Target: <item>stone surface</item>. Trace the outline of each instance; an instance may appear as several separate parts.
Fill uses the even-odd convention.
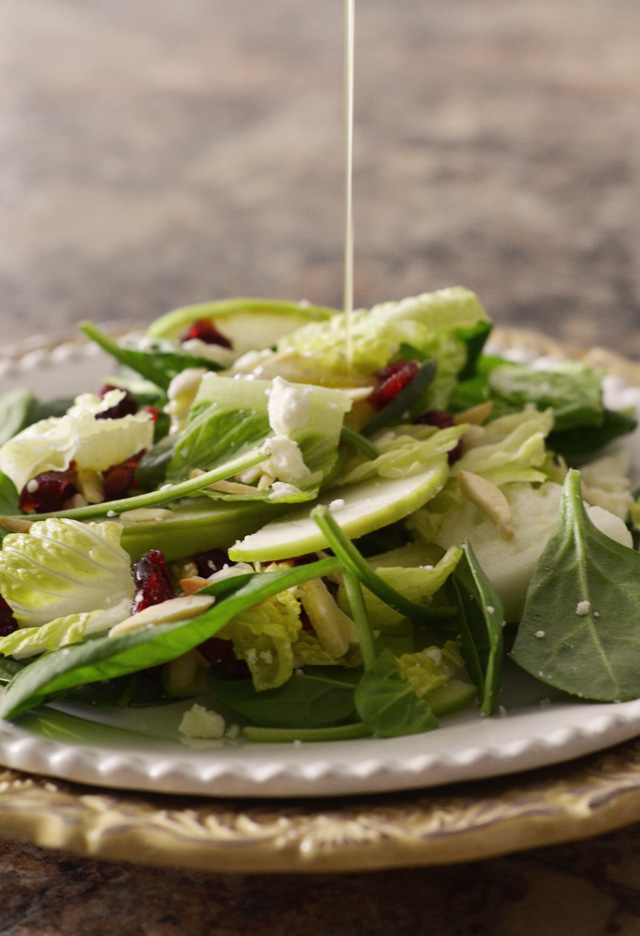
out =
[[[145,321],[177,305],[232,295],[264,295],[340,305],[342,293],[342,5],[340,0],[181,0],[180,4],[140,0],[0,0],[0,322],[5,341],[70,328],[80,319]],[[364,305],[458,282],[477,290],[498,323],[540,328],[557,337],[640,355],[640,179],[640,6],[636,0],[458,0],[454,3],[366,0],[357,9],[356,142],[356,303]],[[439,936],[598,936],[640,933],[640,829],[636,826],[601,838],[468,865],[349,876],[290,877],[206,876],[102,863],[0,842],[0,935],[13,936],[221,934],[380,936],[437,932]]]
[[[0,316],[16,337],[92,319],[128,318],[144,322],[174,306],[212,298],[246,294],[308,299],[325,305],[342,303],[342,3],[295,0],[183,0],[179,5],[144,0],[0,0]],[[639,355],[640,223],[637,197],[640,156],[638,122],[640,8],[634,0],[491,0],[487,3],[368,0],[358,5],[355,145],[356,301],[360,306],[458,282],[477,290],[499,324],[533,325],[570,340],[605,343]]]

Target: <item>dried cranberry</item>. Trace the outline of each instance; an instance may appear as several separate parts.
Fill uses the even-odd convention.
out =
[[[414,424],[423,424],[435,426],[439,429],[449,428],[454,425],[454,421],[452,415],[444,410],[428,410],[424,412],[414,420]]]
[[[136,590],[130,612],[135,613],[156,604],[175,597],[175,592],[171,574],[163,553],[159,550],[150,550],[134,563],[132,569],[132,576]]]
[[[414,420],[414,424],[423,424],[435,426],[439,429],[449,428],[455,424],[454,420],[451,414],[445,411],[439,410],[427,410]],[[458,460],[462,454],[462,443],[460,439],[457,444],[448,454],[448,462],[451,464]]]
[[[198,575],[207,578],[214,573],[219,571],[230,564],[227,553],[220,549],[213,549],[208,551],[197,553],[192,558],[197,567]]]
[[[103,484],[104,500],[109,501],[119,499],[125,497],[131,488],[135,486],[135,471],[139,461],[143,453],[140,452],[121,463],[110,467],[103,472]]]
[[[234,654],[232,641],[217,637],[211,637],[199,645],[198,649],[207,662],[215,669],[218,674],[232,680],[249,679],[251,675],[245,660],[239,660]]]
[[[138,412],[139,406],[137,400],[129,391],[110,385],[104,385],[98,393],[102,400],[108,392],[118,388],[125,394],[118,402],[107,409],[94,414],[96,419],[115,419],[122,418],[128,415],[132,415]]]
[[[2,596],[0,596],[0,637],[6,636],[17,630],[18,626],[10,606]]]
[[[186,332],[180,338],[181,343],[196,339],[208,344],[218,345],[232,350],[232,342],[225,336],[221,334],[213,322],[208,319],[201,319],[194,322]]]
[[[368,402],[377,410],[381,410],[392,400],[396,398],[399,394],[416,376],[419,370],[419,364],[414,361],[397,361],[379,370],[375,375],[377,383],[374,389],[368,398]]]
[[[55,512],[62,509],[65,503],[78,492],[76,484],[77,473],[73,462],[70,467],[64,471],[49,470],[39,474],[29,481],[20,494],[19,504],[21,512],[30,513],[34,512],[41,513]]]

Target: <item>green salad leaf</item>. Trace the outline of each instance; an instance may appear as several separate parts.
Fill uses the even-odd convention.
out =
[[[494,714],[499,691],[503,650],[504,613],[501,599],[481,569],[469,544],[464,543],[462,555],[452,576],[459,595],[459,621],[462,651],[468,672],[480,691],[481,712],[486,715]]]
[[[114,608],[124,600],[131,602],[134,592],[129,556],[120,544],[121,526],[112,522],[90,525],[67,519],[50,519],[32,524],[28,533],[12,533],[5,537],[0,555],[0,592],[10,606],[19,625],[30,627],[45,625],[56,619],[102,609]]]
[[[227,595],[206,612],[186,622],[151,625],[120,636],[98,636],[84,643],[72,645],[40,656],[16,675],[0,699],[0,718],[13,717],[41,703],[54,694],[63,693],[77,686],[119,677],[153,667],[175,659],[213,636],[239,613],[299,583],[337,571],[340,563],[333,558],[289,570],[259,573],[215,582],[203,589],[202,594]]]
[[[521,667],[543,682],[580,698],[601,701],[622,701],[640,697],[640,672],[637,662],[640,651],[640,554],[602,534],[590,520],[582,501],[579,471],[569,471],[563,488],[560,515],[557,526],[541,556],[530,583],[520,624],[511,656]]]
[[[365,671],[355,691],[355,703],[358,714],[363,722],[379,737],[391,737],[411,734],[433,730],[438,727],[438,721],[431,708],[426,701],[418,696],[410,682],[402,676],[396,658],[390,650],[384,650],[369,669]]]

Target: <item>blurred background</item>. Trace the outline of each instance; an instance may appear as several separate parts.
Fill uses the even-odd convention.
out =
[[[59,333],[85,318],[144,323],[178,305],[237,295],[279,297],[340,306],[343,274],[343,0],[0,0],[0,324],[9,343],[38,331]],[[356,8],[355,204],[355,303],[361,306],[458,283],[476,290],[498,324],[535,327],[571,342],[606,346],[640,356],[640,4],[635,0],[358,0]]]

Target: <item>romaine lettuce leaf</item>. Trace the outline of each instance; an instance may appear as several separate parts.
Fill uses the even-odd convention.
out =
[[[458,643],[454,641],[447,641],[443,647],[429,647],[415,653],[403,654],[396,659],[401,676],[409,682],[418,696],[422,698],[427,697],[431,691],[445,684],[448,680],[457,675],[464,669],[464,663]]]
[[[36,627],[56,619],[101,609],[112,609],[126,599],[131,601],[134,593],[129,556],[119,543],[123,527],[114,522],[86,524],[74,520],[55,518],[33,523],[28,533],[13,533],[5,536],[0,553],[0,592],[10,606],[21,627]]]
[[[290,591],[284,591],[279,594],[241,612],[222,628],[218,636],[232,641],[236,657],[245,660],[251,672],[255,689],[259,691],[279,687],[292,676],[294,659],[293,646],[301,628],[300,603]]]
[[[439,455],[447,453],[454,449],[467,427],[464,425],[438,430],[433,427],[422,425],[402,426],[395,430],[384,431],[370,440],[380,454],[374,459],[364,458],[359,455],[349,461],[341,473],[337,483],[346,484],[355,483],[374,476],[393,478],[409,477],[422,471]]]
[[[455,287],[373,307],[370,311],[358,310],[351,315],[349,327],[352,356],[351,363],[346,358],[347,317],[343,314],[336,315],[327,321],[310,323],[282,338],[277,346],[279,351],[289,350],[303,357],[312,356],[315,362],[336,375],[343,375],[350,371],[370,375],[398,357],[413,357],[423,361],[432,358],[438,361],[438,372],[429,392],[429,407],[444,407],[458,375],[464,368],[469,357],[464,332],[471,334],[478,323],[486,323],[488,332],[489,319],[474,293],[461,287]]]
[[[65,471],[73,460],[78,468],[103,471],[148,448],[153,442],[154,424],[151,416],[147,411],[118,418],[95,418],[97,414],[107,410],[119,400],[122,392],[118,390],[111,390],[101,399],[93,394],[83,394],[77,397],[74,404],[64,416],[46,418],[29,426],[0,447],[0,470],[12,480],[19,492],[29,480],[45,470]]]
[[[540,412],[532,408],[518,413],[509,414],[498,418],[485,425],[483,434],[476,443],[468,448],[454,466],[454,473],[461,469],[480,475],[498,486],[508,483],[527,481],[533,483],[547,480],[548,475],[545,469],[548,457],[545,440],[553,425],[553,415],[551,410]]]
[[[458,563],[462,552],[461,548],[453,547],[436,563],[427,562],[425,557],[424,563],[419,565],[404,566],[400,564],[390,566],[386,564],[386,554],[370,558],[368,562],[383,580],[413,602],[423,604],[441,588]],[[370,623],[373,628],[384,633],[393,632],[404,618],[402,614],[395,610],[363,586],[363,595]],[[340,586],[337,597],[338,605],[348,613],[349,607],[344,586]],[[397,554],[400,560],[402,550],[394,550],[389,555]]]
[[[81,642],[88,636],[106,631],[129,616],[131,608],[131,600],[126,598],[117,605],[111,608],[64,616],[37,627],[23,627],[0,639],[0,654],[18,659],[25,659],[58,649],[62,647]]]
[[[246,488],[221,485],[206,494],[223,499],[256,499],[282,502],[307,500],[316,496],[323,481],[333,472],[337,459],[343,417],[350,407],[350,401],[342,391],[304,385],[288,385],[284,381],[240,380],[207,374],[203,379],[191,409],[186,427],[177,439],[167,471],[169,481],[181,481],[195,469],[208,470],[268,441],[272,456],[236,480]],[[275,412],[270,400],[276,394],[285,401],[281,412]],[[272,487],[273,480],[292,485],[292,489]],[[296,406],[286,402],[289,397],[298,401]]]

